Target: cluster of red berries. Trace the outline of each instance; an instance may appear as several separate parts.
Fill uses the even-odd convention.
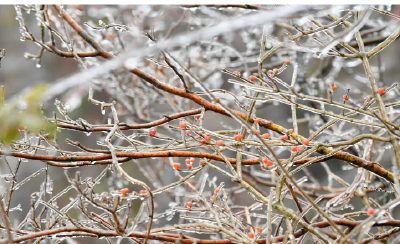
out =
[[[190,171],[193,167],[193,165],[191,165],[195,162],[195,158],[191,157],[193,158],[187,159],[185,161],[187,166]]]

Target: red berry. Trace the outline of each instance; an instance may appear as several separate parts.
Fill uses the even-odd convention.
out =
[[[332,87],[333,90],[336,90],[337,89],[337,85],[333,84]]]
[[[297,147],[292,147],[291,150],[293,153],[297,152]]]
[[[234,140],[239,141],[243,139],[243,135],[239,134],[234,136]]]
[[[145,190],[142,190],[141,189],[140,194],[144,195],[142,194],[146,194],[149,193]]]
[[[267,133],[263,135],[263,139],[267,139],[271,136]]]
[[[129,194],[129,189],[128,188],[124,188],[120,190],[120,191],[122,195],[123,198],[128,192]]]
[[[261,133],[260,130],[256,130],[255,132],[256,134],[260,134]]]
[[[137,192],[135,191],[132,192],[133,195],[137,195]]]
[[[216,146],[220,147],[225,145],[225,142],[223,141],[217,141],[216,144]]]
[[[19,128],[19,130],[22,130],[20,131],[24,130],[24,126],[22,125],[20,125]]]
[[[309,141],[307,139],[303,141],[303,145],[308,146],[309,145]]]
[[[214,203],[216,201],[216,197],[213,197],[212,200]]]
[[[279,70],[277,69],[275,69],[273,70],[275,74],[278,74],[279,72]]]
[[[241,76],[241,73],[237,71],[236,72],[235,70],[234,75],[239,76]]]
[[[258,229],[257,227],[257,232],[260,233],[262,233],[263,230],[260,226]]]
[[[149,131],[149,136],[155,136],[156,134],[156,130],[152,129],[154,130]]]
[[[207,143],[206,139],[204,139],[199,143],[202,145],[207,144]]]
[[[218,189],[217,187],[215,190],[215,193],[219,193],[220,191],[219,187]]]
[[[289,60],[285,62],[287,63],[285,64],[290,65],[291,61],[290,62]]]
[[[188,165],[188,169],[191,170],[192,170],[193,166],[192,165]]]
[[[272,162],[266,158],[263,158],[263,162],[268,166],[271,166],[272,164]]]
[[[253,233],[249,233],[248,236],[251,240],[254,236],[254,234]]]
[[[280,137],[280,140],[288,140],[288,136],[286,135],[284,135]]]
[[[192,202],[188,202],[187,205],[188,208],[190,208],[194,205],[193,204]]]
[[[303,150],[303,146],[298,146],[297,149],[297,150],[300,154]]]
[[[181,122],[180,125],[181,130],[182,129],[186,129],[187,125],[185,122]]]
[[[288,132],[289,133],[291,134],[295,131],[293,129],[289,129]]]
[[[204,137],[206,138],[204,138],[207,142],[211,140],[211,138],[208,134],[207,136]]]
[[[257,78],[254,76],[252,76],[249,78],[251,82],[252,81],[253,81]]]
[[[200,115],[196,115],[196,119],[200,120],[198,119],[200,119]]]
[[[255,118],[255,123],[258,124],[259,124],[261,120],[258,118],[256,120]]]
[[[187,131],[186,134],[188,137],[191,133],[191,131]]]
[[[195,158],[191,157],[193,158],[190,158],[190,162],[193,163],[195,162]]]
[[[191,163],[190,159],[186,159],[185,162],[187,165],[190,165]]]
[[[313,30],[313,27],[309,27],[310,30]]]
[[[375,214],[375,210],[371,208],[372,209],[368,209],[368,215],[372,216],[373,215]]]
[[[379,88],[379,91],[378,89],[380,96],[381,94],[381,96],[385,94],[385,90],[383,88]]]
[[[350,99],[349,98],[349,96],[347,95],[343,95],[343,99],[346,100]]]
[[[173,166],[174,169],[179,170],[181,168],[181,164],[179,163],[174,163]]]

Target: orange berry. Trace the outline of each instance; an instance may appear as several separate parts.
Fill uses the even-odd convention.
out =
[[[141,195],[146,194],[149,192],[145,190],[141,190],[139,194],[143,194]]]
[[[263,162],[268,166],[271,166],[272,164],[272,162],[266,158],[263,158]]]
[[[152,129],[154,130],[149,131],[149,136],[155,136],[156,134],[156,130]]]
[[[196,119],[200,120],[198,119],[200,119],[200,115],[196,115]]]
[[[346,100],[350,99],[349,98],[349,96],[347,95],[343,95],[343,99]]]
[[[174,163],[173,166],[174,169],[179,170],[181,168],[181,164],[179,163]]]
[[[237,141],[239,141],[243,139],[243,135],[239,134],[237,135],[235,135],[233,139]]]
[[[378,91],[381,96],[385,94],[385,90],[383,88],[379,88],[379,90]]]
[[[220,191],[219,187],[218,189],[217,187],[215,190],[215,193],[219,193]]]
[[[248,236],[251,240],[254,236],[254,234],[253,233],[249,233]]]
[[[291,150],[293,153],[297,152],[297,147],[292,147]]]
[[[207,144],[207,143],[206,139],[204,139],[199,143],[202,145]]]
[[[255,118],[255,123],[258,124],[259,124],[261,120],[258,118],[256,120]]]
[[[252,76],[249,78],[251,82],[252,81],[253,81],[257,78],[254,76]]]
[[[286,65],[290,65],[291,61],[287,60],[289,61],[286,61]]]
[[[368,209],[368,215],[369,215],[371,216],[375,214],[375,210],[373,209]]]
[[[20,125],[19,128],[19,130],[22,130],[20,131],[24,130],[24,126],[22,125]]]
[[[192,202],[188,202],[187,205],[188,208],[190,208],[194,205],[193,204]]]
[[[207,142],[211,140],[211,137],[208,135],[203,138],[207,141]]]
[[[267,133],[263,135],[263,139],[267,139],[271,136]]]
[[[216,197],[213,197],[212,200],[214,203],[216,201]]]
[[[258,229],[257,227],[257,232],[260,233],[262,233],[263,230],[260,226]]]
[[[137,192],[135,191],[132,192],[133,195],[137,195]]]
[[[260,130],[256,130],[255,132],[256,134],[260,134],[261,133]]]
[[[192,170],[193,166],[192,165],[188,165],[188,169],[191,170]]]
[[[337,89],[337,85],[333,84],[332,87],[333,90],[336,90]]]
[[[308,140],[304,140],[303,143],[303,145],[308,146],[309,145],[309,141]]]
[[[241,76],[241,73],[237,71],[236,72],[235,70],[234,75],[239,76]]]
[[[191,163],[190,159],[186,159],[185,161],[187,165],[190,165]]]
[[[223,141],[217,141],[216,144],[216,146],[220,147],[225,145],[225,142]]]
[[[273,70],[275,74],[278,74],[279,72],[279,70],[277,69],[275,69]]]
[[[288,132],[289,133],[291,134],[295,131],[293,129],[289,129]]]
[[[193,163],[195,162],[195,158],[191,157],[193,158],[190,158],[190,162]]]
[[[188,137],[191,133],[191,131],[187,131],[186,134]]]
[[[120,191],[122,195],[123,198],[128,192],[129,194],[129,189],[128,188],[124,188],[120,190]]]
[[[186,129],[187,125],[185,122],[181,122],[183,123],[180,123],[180,128],[182,129]]]
[[[313,30],[313,27],[309,27],[310,30]]]
[[[286,135],[284,135],[280,137],[280,140],[288,140],[288,136]]]

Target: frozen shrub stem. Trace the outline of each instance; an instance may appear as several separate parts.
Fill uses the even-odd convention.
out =
[[[55,128],[52,132],[36,128],[26,120],[18,120],[11,140],[0,131],[1,185],[5,190],[0,193],[0,243],[74,242],[72,238],[104,239],[109,243],[119,243],[125,238],[136,243],[331,243],[397,243],[400,224],[395,208],[399,205],[400,127],[399,93],[397,83],[383,84],[384,62],[375,67],[374,57],[380,56],[388,45],[398,45],[395,41],[400,34],[399,16],[386,7],[359,6],[342,9],[336,6],[300,7],[296,10],[280,5],[230,5],[146,6],[15,5],[22,41],[30,41],[40,46],[37,54],[25,54],[25,58],[34,60],[40,69],[42,56],[50,54],[75,59],[83,75],[101,67],[109,71],[90,77],[90,83],[75,83],[72,87],[83,84],[90,104],[98,106],[105,122],[101,123],[97,119],[72,116],[67,105],[76,104],[76,95],[81,100],[86,94],[62,91],[54,103],[58,111],[44,121]],[[42,176],[44,180],[25,197],[30,203],[28,209],[23,209],[16,201],[26,185]],[[83,134],[96,141],[97,147],[86,145],[85,141],[59,140],[61,136],[68,137],[71,131]],[[264,23],[239,22],[261,13],[277,17]],[[21,179],[22,170],[27,170],[28,160],[43,162],[42,166]],[[0,122],[9,107],[3,87],[0,91]],[[25,16],[34,13],[40,37],[34,35]],[[53,184],[58,176],[51,173],[58,168],[63,168],[67,185]],[[232,31],[226,31],[233,20],[242,25]],[[339,72],[347,71],[349,82],[342,82]],[[359,75],[353,68],[362,65],[365,72]],[[49,83],[47,89],[57,88],[65,79],[55,84]],[[287,104],[291,107],[286,118],[282,118]],[[166,45],[172,39],[185,45]],[[24,214],[22,220],[15,217],[14,210]],[[1,48],[0,61],[7,62]],[[332,164],[345,164],[341,169]],[[15,109],[25,110],[20,104]]]

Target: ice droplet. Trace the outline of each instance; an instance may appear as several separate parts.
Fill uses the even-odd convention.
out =
[[[41,67],[41,64],[36,64],[36,67],[39,68]]]

